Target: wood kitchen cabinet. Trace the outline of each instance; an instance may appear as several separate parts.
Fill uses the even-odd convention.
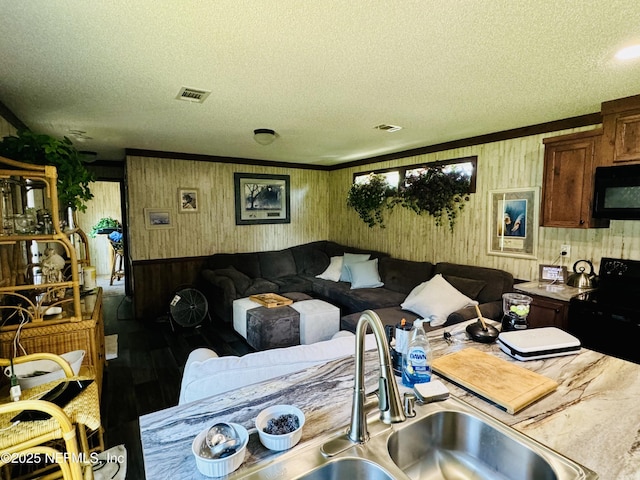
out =
[[[568,327],[568,303],[563,301],[529,294],[533,300],[530,306],[530,312],[528,316],[529,327],[534,328],[551,326],[566,330]]]
[[[640,95],[637,95],[602,103],[601,109],[603,117],[603,136],[601,150],[601,158],[605,165],[627,164],[640,163]]]
[[[605,228],[609,226],[609,219],[593,219],[592,212],[595,167],[600,165],[600,156],[602,129],[595,129],[588,131],[543,139],[545,147],[541,217],[540,226],[568,228]]]

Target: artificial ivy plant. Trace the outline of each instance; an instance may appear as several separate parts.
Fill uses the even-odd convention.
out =
[[[348,192],[347,201],[347,205],[355,210],[363,221],[370,227],[377,225],[385,229],[384,220],[384,212],[393,208],[397,203],[397,189],[389,186],[386,181],[384,176],[374,174],[369,177],[368,183],[353,184]]]
[[[0,142],[0,155],[15,160],[40,165],[52,165],[56,167],[58,176],[58,196],[61,206],[84,212],[86,208],[85,202],[94,197],[88,185],[95,180],[93,175],[87,170],[78,152],[70,140],[66,137],[60,140],[48,135],[35,133],[30,130],[19,130],[15,136],[4,136]]]
[[[451,231],[453,231],[458,212],[464,208],[464,203],[469,200],[469,179],[461,172],[444,172],[441,166],[427,168],[420,174],[407,178],[404,185],[399,189],[388,186],[384,175],[370,174],[368,183],[353,184],[348,194],[347,205],[355,210],[363,221],[370,227],[378,226],[385,228],[383,213],[398,204],[410,209],[420,215],[426,213],[434,217],[436,225],[441,226],[447,220]]]
[[[424,170],[420,175],[408,177],[403,188],[399,192],[402,206],[410,209],[421,215],[426,213],[434,217],[436,225],[441,226],[447,220],[451,231],[453,231],[458,212],[464,208],[465,202],[469,200],[469,191],[470,183],[468,177],[458,172],[444,172],[442,167],[431,167]]]

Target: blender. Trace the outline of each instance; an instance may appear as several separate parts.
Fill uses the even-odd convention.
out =
[[[503,301],[503,318],[501,331],[506,332],[504,331],[522,330],[528,328],[527,318],[530,311],[530,305],[533,300],[532,298],[526,295],[515,293],[506,293],[502,295]]]

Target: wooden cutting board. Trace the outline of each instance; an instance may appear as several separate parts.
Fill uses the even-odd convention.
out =
[[[439,374],[506,409],[507,413],[514,414],[557,388],[558,384],[554,381],[544,376],[509,362],[473,348],[466,349],[437,358],[433,362],[433,370]]]

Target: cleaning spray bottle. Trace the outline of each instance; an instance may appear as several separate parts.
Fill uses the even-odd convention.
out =
[[[414,322],[411,332],[407,353],[403,355],[402,384],[408,387],[412,387],[417,383],[425,383],[431,381],[431,375],[432,353],[428,339],[422,325],[425,320],[419,319]]]

